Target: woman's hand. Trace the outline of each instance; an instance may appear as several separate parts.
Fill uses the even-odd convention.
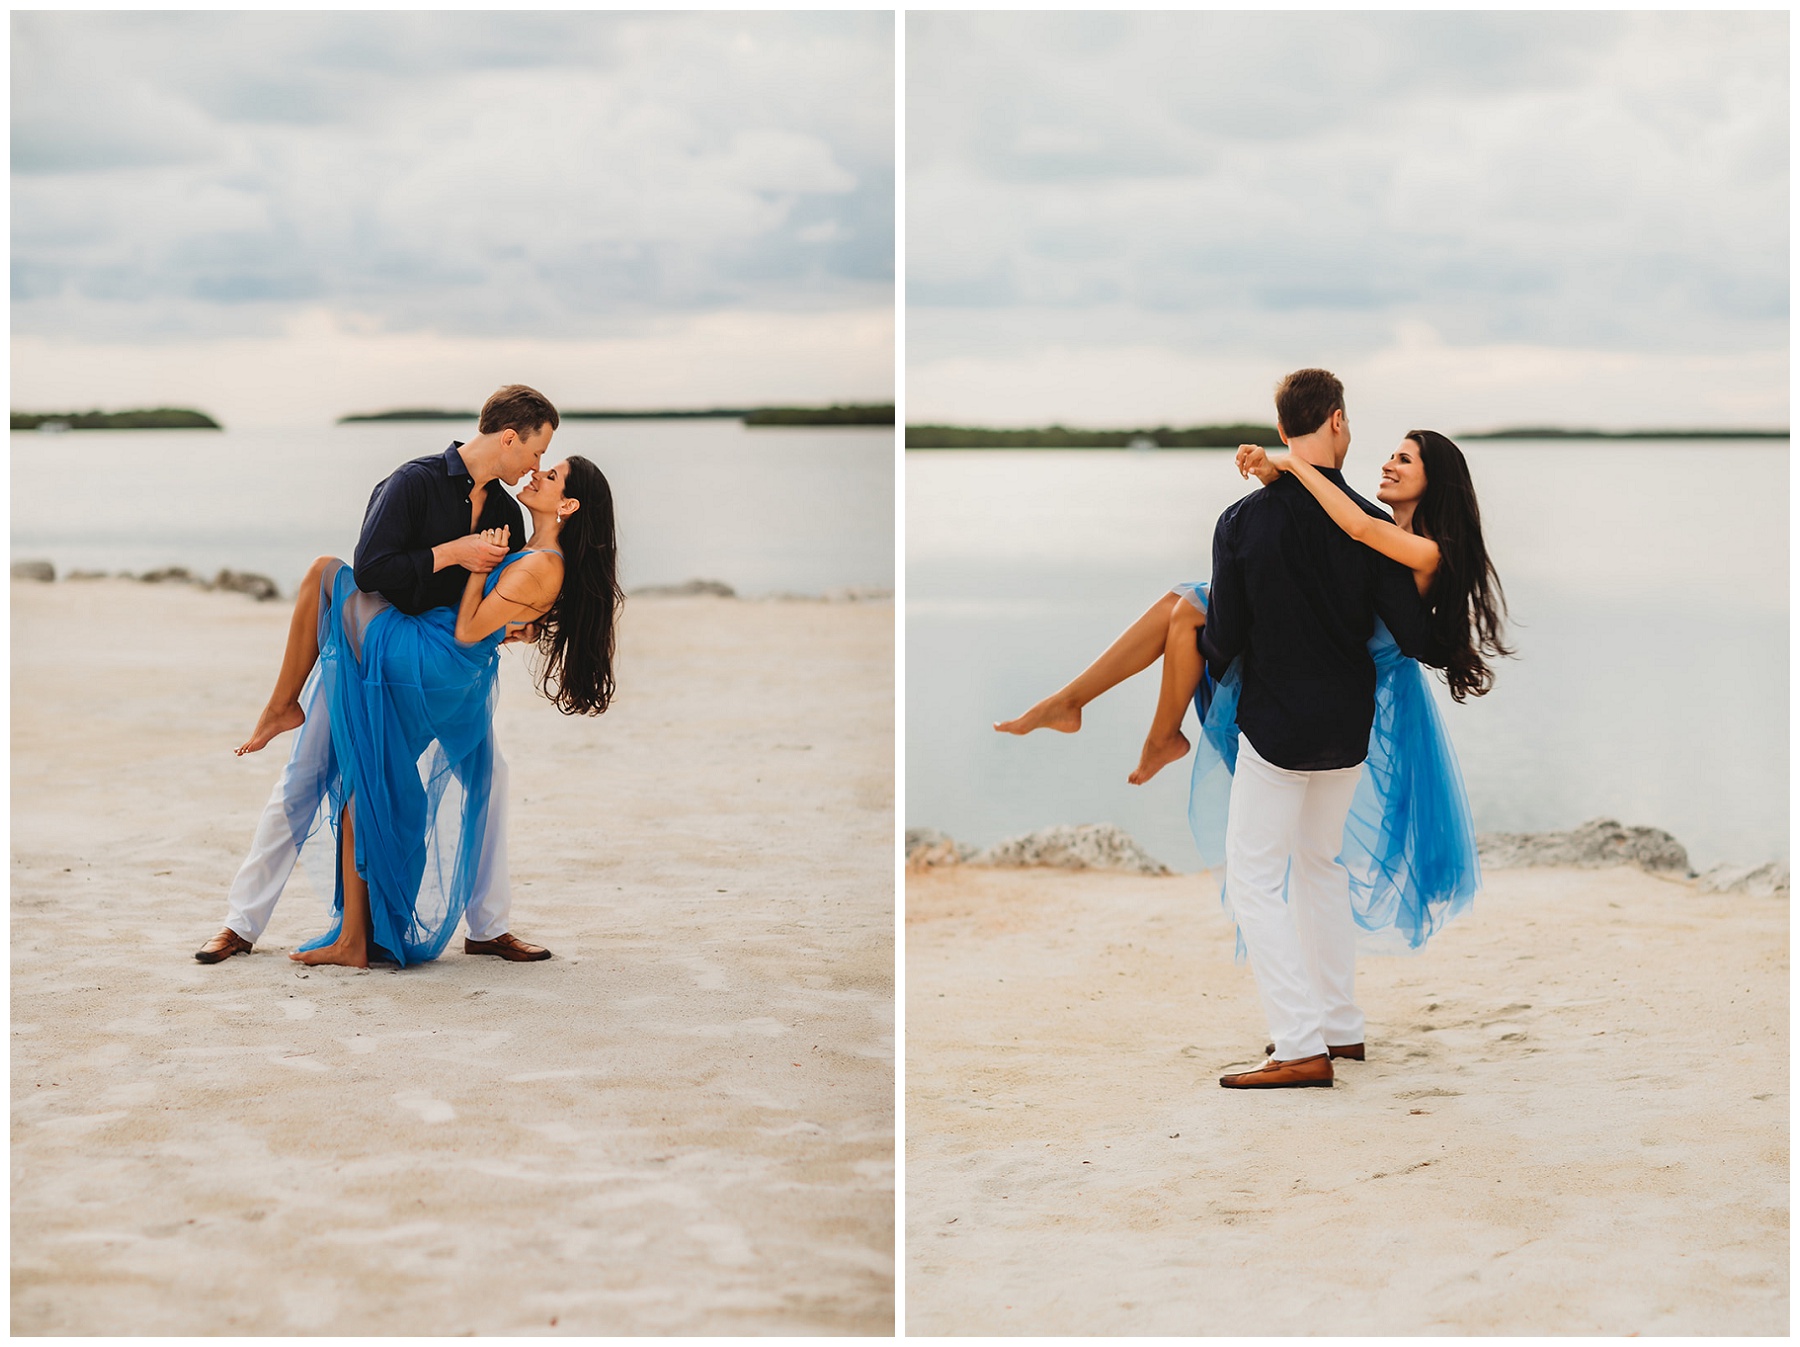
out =
[[[509,528],[503,526],[480,533],[472,533],[435,546],[432,551],[434,573],[451,566],[460,566],[473,573],[484,574],[493,570],[505,559],[508,551]]]
[[[1288,454],[1269,455],[1258,445],[1240,445],[1236,453],[1235,464],[1243,478],[1255,475],[1262,485],[1268,486],[1283,472],[1288,470]]]

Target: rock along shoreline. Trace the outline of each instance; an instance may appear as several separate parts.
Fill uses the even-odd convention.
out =
[[[1596,818],[1570,830],[1527,833],[1484,833],[1476,838],[1483,866],[1496,870],[1549,866],[1595,869],[1629,865],[1666,878],[1695,882],[1701,891],[1741,893],[1759,898],[1789,895],[1789,863],[1784,860],[1749,866],[1719,864],[1700,874],[1691,868],[1685,847],[1661,829],[1624,825],[1613,819]],[[906,868],[917,871],[952,865],[1086,869],[1163,876],[1175,873],[1149,855],[1128,833],[1112,824],[1057,825],[1008,838],[979,850],[932,828],[906,829]]]

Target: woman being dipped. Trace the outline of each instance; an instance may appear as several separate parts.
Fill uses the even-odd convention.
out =
[[[517,497],[533,521],[526,547],[488,574],[471,573],[459,609],[437,608],[412,616],[357,590],[349,566],[330,562],[322,575],[319,654],[321,688],[330,705],[331,764],[311,797],[336,834],[338,883],[334,927],[289,956],[297,961],[366,967],[372,956],[407,965],[438,957],[468,902],[479,865],[491,776],[491,729],[499,646],[515,631],[533,637],[544,658],[539,687],[564,714],[599,714],[612,699],[614,636],[619,602],[613,503],[607,479],[591,461],[573,455],[566,462],[535,472]]]

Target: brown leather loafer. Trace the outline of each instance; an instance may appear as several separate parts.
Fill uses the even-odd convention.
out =
[[[204,964],[215,964],[239,953],[250,953],[254,946],[231,928],[225,928],[198,951],[194,952],[194,958]]]
[[[1246,1089],[1322,1087],[1329,1088],[1335,1083],[1328,1053],[1311,1057],[1284,1061],[1271,1058],[1261,1067],[1251,1071],[1221,1076],[1219,1082],[1225,1088]]]
[[[1328,1055],[1334,1059],[1347,1059],[1359,1061],[1365,1060],[1365,1050],[1363,1042],[1349,1045],[1328,1046]],[[1272,1057],[1275,1049],[1273,1044],[1266,1044],[1263,1050],[1266,1057]]]
[[[510,933],[505,933],[491,940],[464,939],[464,953],[474,955],[492,955],[512,961],[534,961],[552,958],[551,950],[520,941]]]

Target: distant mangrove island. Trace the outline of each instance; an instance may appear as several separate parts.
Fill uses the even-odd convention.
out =
[[[738,420],[750,426],[798,426],[895,425],[895,407],[891,404],[836,404],[826,407],[786,407],[638,410],[560,410],[561,420]],[[374,413],[340,416],[339,424],[367,422],[476,421],[478,412],[437,409],[400,409]]]
[[[906,449],[1001,449],[1024,448],[1078,449],[1113,448],[1168,449],[1234,449],[1243,442],[1273,447],[1281,441],[1273,425],[1238,424],[1126,430],[1073,429],[1055,425],[1045,428],[1007,429],[926,424],[905,427]],[[1789,438],[1787,429],[1655,429],[1618,432],[1555,427],[1531,427],[1464,433],[1453,437],[1464,440],[1764,440]]]
[[[15,411],[11,412],[11,429],[17,431],[179,429],[199,429],[220,430],[223,426],[204,413],[189,409],[159,408],[154,409],[105,412],[94,410],[86,412],[30,413]]]

